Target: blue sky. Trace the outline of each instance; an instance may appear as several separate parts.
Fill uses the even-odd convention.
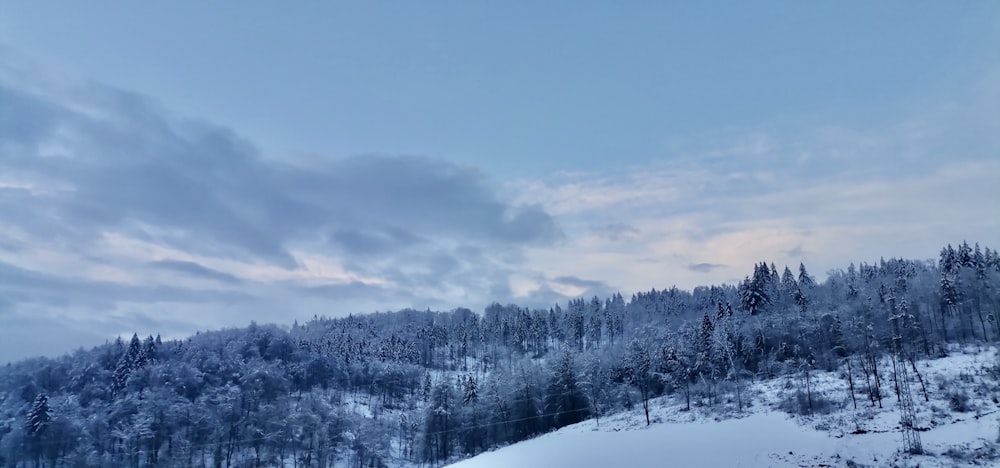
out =
[[[575,296],[736,281],[759,259],[794,265],[803,260],[814,273],[884,256],[930,258],[943,244],[968,239],[997,247],[1000,156],[1000,6],[995,2],[760,2],[640,2],[585,5],[578,2],[304,2],[284,6],[268,2],[0,2],[0,300],[0,359],[57,353],[135,331],[179,337],[200,329],[406,307],[481,307],[493,300],[543,306]]]

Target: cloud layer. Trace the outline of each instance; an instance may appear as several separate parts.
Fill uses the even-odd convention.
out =
[[[224,309],[239,304],[250,318],[287,322],[284,318],[417,306],[448,307],[463,303],[478,304],[495,294],[497,300],[513,300],[507,278],[523,261],[524,247],[552,245],[564,236],[553,217],[538,203],[511,203],[483,171],[428,157],[375,155],[283,161],[261,157],[252,143],[227,128],[174,115],[146,97],[97,84],[64,84],[25,79],[27,71],[7,68],[0,75],[0,129],[0,270],[3,274],[0,323],[22,320],[50,321],[66,315],[101,326],[94,335],[112,336],[133,330],[157,332],[156,327],[138,327],[137,311],[173,306],[172,316],[190,330],[233,324],[230,317],[184,313],[188,302]],[[4,336],[0,358],[45,350],[17,350],[23,344]],[[117,317],[112,324],[91,317]]]

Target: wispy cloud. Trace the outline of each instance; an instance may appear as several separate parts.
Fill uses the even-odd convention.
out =
[[[196,262],[172,260],[159,260],[150,262],[150,266],[161,269],[177,272],[184,274],[231,284],[238,284],[242,282],[240,279],[233,275],[208,268]]]
[[[677,155],[642,167],[625,168],[620,175],[581,172],[513,183],[525,201],[536,201],[558,215],[568,240],[552,248],[531,250],[529,267],[546,269],[551,276],[572,275],[605,279],[613,287],[627,290],[676,284],[684,287],[741,279],[754,262],[765,260],[794,265],[803,260],[815,275],[856,260],[872,261],[881,256],[931,257],[942,244],[960,239],[976,239],[992,245],[999,243],[1000,219],[992,214],[1000,194],[994,181],[1000,174],[995,152],[1000,146],[1000,121],[987,110],[1000,108],[998,95],[985,89],[964,97],[960,103],[947,102],[881,127],[859,129],[845,125],[789,126],[767,129],[732,130],[671,141],[668,147]],[[620,231],[628,234],[628,242],[615,242]]]
[[[621,222],[612,222],[601,225],[593,225],[589,227],[591,231],[601,236],[607,237],[609,240],[614,241],[625,240],[633,238],[640,234],[640,230],[634,226]]]

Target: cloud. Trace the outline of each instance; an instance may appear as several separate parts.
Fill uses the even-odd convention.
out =
[[[368,232],[350,228],[341,228],[330,234],[330,240],[346,251],[364,255],[383,254],[418,243],[422,240],[410,232],[400,229],[392,229],[372,231]]]
[[[483,171],[430,157],[377,154],[291,160],[261,155],[251,141],[222,126],[179,116],[148,97],[103,85],[40,77],[36,69],[8,64],[0,68],[0,209],[0,269],[4,276],[2,309],[8,318],[29,312],[53,318],[65,312],[97,321],[108,314],[132,311],[120,324],[142,326],[140,310],[156,309],[162,303],[185,303],[176,311],[202,310],[197,319],[177,319],[178,326],[209,328],[232,324],[231,305],[241,304],[249,316],[280,303],[292,318],[316,311],[336,309],[345,313],[423,305],[450,307],[485,305],[523,260],[524,247],[544,248],[564,239],[556,219],[540,203],[515,201]]]
[[[688,270],[699,273],[707,273],[717,269],[726,267],[727,266],[722,264],[704,263],[697,263],[695,264],[690,264],[686,266]]]
[[[787,257],[792,258],[800,258],[804,256],[806,252],[800,244],[790,249],[783,251]]]
[[[408,240],[428,235],[441,235],[509,245],[552,242],[562,235],[553,218],[536,204],[515,205],[501,199],[483,172],[426,157],[372,155],[323,160],[303,167],[261,158],[252,144],[225,128],[174,116],[142,96],[95,85],[59,98],[26,92],[4,83],[0,92],[10,115],[20,116],[0,145],[0,166],[29,187],[66,187],[43,196],[23,189],[12,202],[31,207],[36,216],[19,209],[5,216],[11,224],[49,236],[59,232],[55,222],[74,226],[74,234],[89,238],[110,229],[154,238],[159,242],[215,256],[254,257],[290,268],[297,266],[288,249],[297,242],[310,241],[323,232],[348,249],[368,253],[395,246],[406,246]]]
[[[994,181],[1000,174],[995,154],[1000,145],[1000,121],[995,114],[1000,94],[993,92],[966,95],[877,126],[787,124],[768,128],[729,129],[677,138],[666,146],[671,155],[639,167],[555,175],[543,180],[521,180],[510,183],[524,202],[539,201],[549,212],[556,213],[567,241],[545,249],[531,248],[525,254],[530,260],[525,266],[555,277],[566,275],[601,279],[614,288],[629,291],[675,286],[690,288],[701,284],[739,281],[761,259],[794,266],[804,259],[808,270],[819,276],[854,261],[877,261],[879,257],[927,258],[955,239],[975,239],[990,246],[1000,244],[1000,219],[991,215],[999,195]],[[627,243],[620,240],[617,222],[626,225]]]
[[[181,273],[197,277],[218,281],[223,283],[238,284],[242,282],[240,279],[233,275],[208,268],[195,262],[171,260],[161,260],[159,261],[150,262],[151,266],[162,269]]]
[[[54,275],[0,262],[0,273],[4,279],[0,287],[0,292],[13,303],[40,303],[56,306],[89,306],[95,308],[113,308],[115,302],[168,303],[189,303],[216,301],[232,303],[244,302],[254,299],[250,293],[223,290],[178,288],[166,285],[132,285],[106,281],[98,281],[81,278]]]
[[[510,275],[509,291],[496,291],[497,297],[508,297],[513,296],[513,302],[523,307],[546,309],[558,303],[563,303],[569,298],[590,298],[595,296],[606,297],[615,291],[602,281],[580,278],[572,275],[549,278],[540,272],[523,271]],[[506,302],[501,299],[496,302]]]
[[[625,239],[635,238],[640,232],[638,228],[622,222],[613,222],[601,225],[592,225],[590,228],[591,231],[612,241],[617,241]]]

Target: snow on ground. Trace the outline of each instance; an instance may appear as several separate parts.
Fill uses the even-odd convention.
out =
[[[670,396],[652,402],[653,425],[647,427],[640,409],[600,419],[600,424],[591,420],[457,463],[454,468],[563,467],[766,467],[817,466],[840,467],[890,466],[950,467],[961,466],[1000,466],[1000,388],[997,381],[997,348],[956,348],[946,357],[917,363],[931,401],[927,402],[915,375],[911,392],[917,409],[917,424],[925,455],[902,454],[902,436],[888,361],[882,408],[872,407],[856,377],[858,409],[853,408],[846,381],[839,373],[814,372],[810,377],[815,399],[829,401],[835,408],[827,415],[793,416],[778,408],[792,399],[802,383],[799,379],[786,377],[754,383],[748,392],[753,406],[738,414],[734,402],[725,402],[721,408],[697,407],[688,413]],[[952,411],[951,401],[953,395],[968,395],[967,412]]]

